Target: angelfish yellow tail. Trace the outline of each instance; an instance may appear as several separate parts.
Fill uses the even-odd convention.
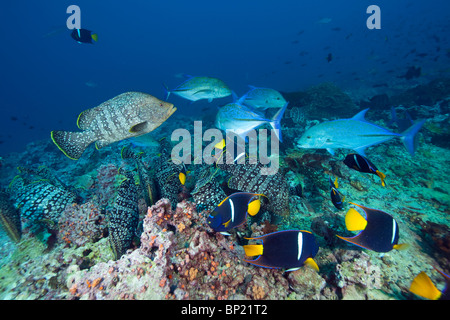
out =
[[[441,293],[432,282],[425,272],[422,271],[419,275],[416,276],[411,284],[409,291],[413,293],[424,298],[435,300],[439,299],[441,295]]]

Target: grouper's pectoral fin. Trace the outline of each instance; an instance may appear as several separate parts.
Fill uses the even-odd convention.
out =
[[[74,160],[78,160],[81,156],[87,147],[97,139],[94,133],[89,131],[78,132],[58,131],[52,131],[51,136],[52,140],[59,149],[69,158]]]

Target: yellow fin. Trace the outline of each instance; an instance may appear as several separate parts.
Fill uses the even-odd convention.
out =
[[[261,244],[257,245],[245,245],[243,246],[245,253],[245,255],[250,257],[254,256],[258,256],[263,254],[263,245],[259,245]]]
[[[384,180],[386,176],[385,174],[377,170],[376,173],[380,178],[381,180],[382,186],[385,187],[385,183]]]
[[[186,175],[182,172],[180,172],[179,175],[179,179],[182,185],[184,185],[186,180]]]
[[[248,208],[248,213],[252,216],[256,215],[259,211],[260,210],[261,202],[259,198],[257,198],[249,203]]]
[[[346,226],[349,231],[355,231],[364,230],[367,224],[367,222],[365,218],[355,209],[354,208],[350,208],[347,213],[345,218],[345,222]]]
[[[399,250],[404,250],[408,248],[409,248],[409,244],[403,243],[405,244],[397,244],[393,246],[394,249]]]
[[[441,295],[441,293],[432,282],[425,272],[422,271],[420,274],[416,276],[411,284],[410,288],[410,292],[422,297],[433,300],[438,300]]]
[[[305,260],[304,264],[312,268],[318,272],[319,270],[319,268],[317,264],[312,258],[309,258]]]
[[[337,176],[334,182],[334,185],[337,190],[338,188],[338,179]]]
[[[98,40],[98,35],[96,34],[92,34],[91,36],[93,40],[97,42]]]
[[[225,146],[225,139],[223,139],[215,145],[215,149],[216,148],[223,150],[223,149]]]
[[[226,229],[229,225],[231,221],[231,219],[229,220],[223,224]]]

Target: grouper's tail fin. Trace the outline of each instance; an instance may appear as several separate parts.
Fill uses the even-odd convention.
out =
[[[418,121],[402,133],[402,137],[401,138],[405,147],[409,153],[413,156],[417,147],[417,142],[416,135],[419,131],[425,122],[427,120],[423,119]]]
[[[51,136],[52,140],[59,149],[68,157],[73,160],[78,160],[81,156],[87,147],[96,140],[94,136],[88,132],[79,132],[57,131],[52,131]]]
[[[289,102],[286,102],[286,103],[283,107],[279,109],[272,119],[270,123],[270,124],[274,130],[275,129],[276,134],[280,142],[282,142],[281,127],[281,126],[280,122],[284,114]]]

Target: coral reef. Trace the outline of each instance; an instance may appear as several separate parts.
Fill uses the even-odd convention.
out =
[[[333,157],[324,150],[299,150],[283,143],[278,180],[272,182],[272,196],[283,198],[282,205],[290,214],[280,214],[278,206],[269,211],[265,205],[255,217],[248,217],[247,222],[231,231],[229,236],[214,232],[205,222],[210,211],[233,190],[251,169],[238,172],[229,185],[230,172],[213,167],[190,168],[185,185],[181,187],[178,177],[180,166],[161,162],[158,148],[143,148],[144,152],[132,161],[121,157],[122,146],[130,146],[126,141],[97,150],[89,147],[78,162],[68,159],[49,141],[32,142],[23,153],[5,156],[1,161],[0,180],[5,188],[17,174],[18,166],[23,180],[15,186],[22,190],[21,199],[26,200],[26,190],[40,191],[49,184],[68,193],[76,189],[78,197],[72,197],[53,217],[52,229],[38,234],[36,226],[37,222],[24,216],[17,220],[18,212],[1,205],[0,217],[12,237],[0,231],[0,299],[146,299],[175,300],[230,300],[251,299],[258,300],[419,299],[408,291],[412,280],[420,271],[425,271],[441,291],[446,281],[433,269],[434,265],[448,274],[450,267],[450,248],[448,214],[450,203],[448,178],[450,153],[447,143],[449,102],[444,89],[437,80],[433,98],[422,97],[433,104],[426,105],[402,103],[414,119],[427,118],[427,123],[421,132],[416,154],[412,158],[397,139],[368,149],[367,156],[386,176],[386,187],[381,186],[378,177],[351,169],[342,163],[348,150],[338,150]],[[287,229],[310,230],[315,236],[320,249],[315,258],[320,272],[307,267],[292,272],[257,267],[244,261],[245,255],[243,248],[249,238]],[[405,251],[393,250],[383,255],[346,243],[335,235],[351,234],[345,228],[345,213],[352,206],[349,201],[388,212],[398,221],[400,242],[406,242],[411,246]],[[305,127],[313,125],[321,118],[344,114],[343,104],[353,109],[344,93],[328,83],[305,92],[295,93],[291,125],[282,129],[286,141],[293,140]],[[338,178],[340,191],[345,198],[343,211],[337,210],[331,203],[329,177]],[[147,180],[159,176],[158,186],[166,191],[165,196],[151,200],[145,192]],[[111,240],[119,227],[130,231],[126,243],[114,251],[111,247]],[[383,110],[381,96],[371,102],[380,104],[377,122],[384,126],[389,120],[389,110]],[[186,123],[186,119],[174,117],[173,124],[165,123],[160,135]],[[110,219],[121,209],[133,207],[125,221]],[[132,193],[132,206],[118,206],[116,200],[128,198],[127,190]],[[332,101],[340,102],[339,109],[322,110]],[[125,168],[131,172],[124,183],[118,168]],[[58,180],[54,180],[40,166],[44,163]],[[42,181],[30,184],[35,175],[47,176]],[[351,117],[356,112],[346,109]]]
[[[58,231],[58,240],[77,247],[82,247],[88,242],[95,243],[103,237],[106,231],[106,221],[105,216],[96,205],[95,203],[90,201],[81,205],[74,203],[66,208],[59,220]]]

